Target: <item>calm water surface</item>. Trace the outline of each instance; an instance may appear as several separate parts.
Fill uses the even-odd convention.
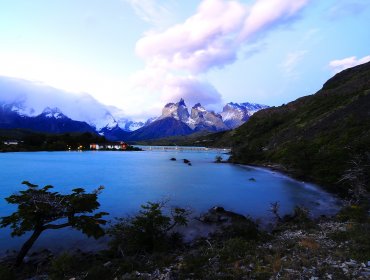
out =
[[[101,185],[106,186],[99,198],[102,211],[107,211],[114,217],[123,216],[135,213],[144,202],[169,199],[171,205],[191,208],[195,214],[203,212],[216,205],[222,206],[229,210],[251,216],[255,218],[267,219],[271,216],[268,210],[271,202],[279,201],[281,205],[281,212],[286,213],[292,210],[296,204],[308,207],[315,214],[333,214],[337,208],[337,201],[331,196],[314,185],[296,181],[278,173],[263,169],[227,164],[213,164],[216,155],[220,155],[219,151],[145,151],[143,152],[48,152],[26,153],[8,153],[0,154],[0,216],[10,215],[15,208],[5,202],[4,198],[23,188],[22,181],[26,180],[41,186],[49,184],[54,185],[56,191],[67,192],[76,187],[83,187],[90,191]],[[91,242],[73,229],[43,232],[35,247],[40,249],[44,246],[58,249],[83,246]],[[10,249],[18,248],[25,238],[11,238],[8,229],[0,229],[0,252]],[[191,167],[182,162],[185,157],[193,163]],[[176,157],[178,161],[170,161],[170,157]],[[222,155],[225,160],[228,155]],[[252,177],[257,181],[250,181]]]

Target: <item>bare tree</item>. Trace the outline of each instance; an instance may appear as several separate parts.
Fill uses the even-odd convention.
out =
[[[358,203],[367,193],[366,187],[369,182],[368,174],[370,166],[369,162],[370,160],[370,154],[360,155],[357,154],[348,163],[349,167],[345,171],[339,182],[346,182],[350,187],[349,192],[352,198],[350,202],[353,203]]]

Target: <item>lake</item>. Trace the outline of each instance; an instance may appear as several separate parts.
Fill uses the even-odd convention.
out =
[[[270,170],[230,164],[214,164],[215,156],[220,155],[227,159],[227,155],[215,150],[201,151],[167,151],[155,150],[139,152],[53,152],[7,153],[0,154],[0,216],[10,215],[16,208],[7,204],[4,198],[24,188],[21,182],[27,180],[34,184],[42,186],[50,184],[54,186],[56,191],[67,192],[77,187],[83,187],[90,192],[101,185],[106,186],[99,198],[102,211],[110,212],[110,218],[135,214],[141,205],[148,201],[169,200],[169,205],[191,208],[195,216],[216,205],[221,206],[228,210],[264,220],[271,218],[270,203],[279,201],[281,205],[281,213],[288,213],[298,204],[310,209],[313,214],[334,214],[338,207],[338,201],[329,194],[312,184],[296,181],[286,176]],[[44,232],[35,245],[35,249],[45,247],[57,249],[76,247],[83,247],[92,241],[71,229]],[[11,238],[8,229],[0,229],[0,251],[19,248],[25,237]],[[183,163],[183,158],[190,159],[192,167]],[[178,161],[169,161],[174,156]],[[249,179],[254,177],[255,181]]]

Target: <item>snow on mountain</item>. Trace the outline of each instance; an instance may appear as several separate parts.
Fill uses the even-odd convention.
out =
[[[118,126],[122,129],[126,131],[134,131],[144,126],[146,124],[143,122],[136,122],[126,118],[120,118],[118,119],[117,120]]]
[[[260,110],[268,107],[268,106],[259,104],[244,102],[246,103],[229,103],[225,105],[222,112],[218,114],[212,111],[206,110],[199,102],[192,107],[190,115],[186,104],[182,98],[178,103],[169,103],[162,109],[162,115],[158,118],[153,120],[152,122],[164,119],[170,117],[180,121],[188,125],[194,131],[204,130],[213,131],[219,131],[236,128],[248,120],[251,115]]]
[[[112,116],[113,116],[117,123],[119,128],[120,128],[125,131],[130,131],[128,132],[134,131],[144,126],[146,124],[143,122],[139,121],[135,121],[129,118],[127,118],[126,114],[120,109],[116,107],[112,106],[109,106],[108,108]]]
[[[192,130],[196,131],[203,130],[215,131],[226,130],[227,126],[223,123],[221,115],[217,114],[212,111],[208,111],[199,103],[192,107],[190,115],[184,100],[182,98],[179,102],[175,103],[169,103],[163,108],[161,116],[154,121],[158,121],[169,117],[179,121],[189,126]]]
[[[56,110],[74,120],[85,122],[94,127],[98,132],[105,128],[110,130],[120,125],[110,111],[110,107],[99,102],[88,94],[84,93],[78,94],[74,94],[38,83],[19,79],[0,76],[0,104],[12,104],[12,110],[22,116],[28,116],[33,117],[41,114],[46,110]],[[120,127],[124,130],[133,130],[140,126],[140,123],[137,124],[133,122],[127,127]],[[116,107],[115,114],[120,115],[124,115]]]
[[[51,118],[60,119],[66,118],[66,117],[59,109],[55,107],[55,108],[46,107],[42,113],[41,115],[42,115],[47,118]]]
[[[198,103],[192,107],[191,114],[191,119],[193,122],[189,125],[192,129],[199,130],[206,130],[204,129],[218,131],[227,129],[227,127],[224,123],[222,119],[221,115],[217,114],[212,111],[208,111],[203,107],[202,107],[200,103]]]
[[[220,114],[226,126],[231,129],[235,128],[239,126],[248,120],[253,114],[262,109],[268,108],[270,106],[253,103],[246,102],[244,103],[236,103],[230,102],[223,107],[223,111]]]
[[[181,100],[177,103],[169,103],[164,107],[162,111],[162,115],[158,119],[163,119],[168,117],[172,117],[182,122],[187,123],[189,120],[190,115],[189,114],[188,109],[183,99],[181,97]]]
[[[85,122],[94,128],[98,133],[105,134],[107,133],[120,135],[124,132],[131,132],[145,127],[155,122],[168,118],[172,118],[185,124],[193,131],[205,130],[214,131],[219,131],[234,128],[244,123],[252,115],[257,111],[268,107],[269,106],[251,103],[229,103],[224,106],[223,111],[219,114],[207,110],[199,103],[191,108],[190,113],[183,99],[176,103],[169,103],[163,108],[161,117],[150,118],[145,122],[136,122],[126,117],[123,111],[113,106],[107,106],[101,103],[88,94],[84,93],[78,94],[74,94],[39,83],[19,79],[0,76],[0,106],[5,106],[15,112],[20,116],[31,117],[42,115],[48,118],[53,118],[57,119],[67,117],[76,121]]]

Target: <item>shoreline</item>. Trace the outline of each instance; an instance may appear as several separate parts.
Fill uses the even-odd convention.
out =
[[[310,183],[316,185],[327,192],[341,200],[345,199],[345,193],[342,191],[334,191],[332,187],[328,186],[324,186],[319,180],[315,180],[315,178],[308,177],[302,176],[297,175],[295,170],[289,169],[284,166],[280,164],[266,163],[248,163],[232,162],[232,161],[228,163],[230,163],[238,165],[254,167],[261,168],[273,171],[278,172],[298,181],[301,181],[305,183]]]

